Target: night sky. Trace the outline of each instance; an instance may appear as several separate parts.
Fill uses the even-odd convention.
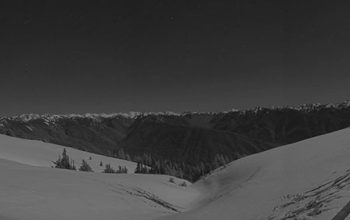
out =
[[[350,98],[350,5],[343,1],[302,0],[298,1],[253,1],[157,0],[136,1],[131,0],[95,1],[32,1],[0,0],[0,115],[12,115],[24,113],[63,113],[151,111],[225,111],[233,108],[242,109],[263,106],[296,105],[306,103],[316,103],[340,102]]]

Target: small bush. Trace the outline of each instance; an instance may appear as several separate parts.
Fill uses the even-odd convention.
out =
[[[169,180],[170,183],[175,183],[175,181],[173,177],[170,177]]]

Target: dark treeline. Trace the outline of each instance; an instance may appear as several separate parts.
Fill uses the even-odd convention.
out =
[[[214,161],[209,161],[206,163],[200,162],[194,165],[189,165],[184,162],[176,162],[164,159],[157,159],[148,154],[143,155],[134,157],[133,160],[137,162],[137,166],[134,173],[153,174],[164,174],[174,176],[192,181],[192,182],[198,180],[202,176],[208,173],[217,168],[225,165],[233,160],[233,158],[219,154],[214,157]]]

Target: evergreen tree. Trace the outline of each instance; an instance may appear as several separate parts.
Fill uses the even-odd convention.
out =
[[[58,161],[52,162],[55,164],[55,168],[66,169],[72,170],[76,170],[74,163],[74,161],[72,160],[70,160],[69,155],[68,157],[65,147],[62,154],[62,156],[58,156],[60,157],[56,160]]]
[[[141,173],[141,163],[139,162],[137,162],[137,167],[136,165],[135,173]]]
[[[89,164],[84,160],[82,160],[82,163],[79,169],[79,171],[92,172],[93,172],[93,171]]]

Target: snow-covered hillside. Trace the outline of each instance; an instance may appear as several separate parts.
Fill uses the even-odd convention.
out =
[[[126,166],[128,170],[128,173],[134,173],[136,166],[135,162],[128,161],[114,158],[100,155],[78,150],[68,147],[47,143],[41,141],[21,139],[7,136],[5,135],[0,135],[0,158],[9,160],[25,164],[34,166],[49,167],[54,166],[53,161],[56,161],[62,153],[65,147],[70,159],[74,160],[77,167],[79,167],[83,159],[92,167],[93,171],[98,172],[102,172],[105,164],[110,164],[114,168],[118,169],[118,166]],[[99,166],[101,161],[102,161],[103,166]]]
[[[51,159],[44,159],[46,154],[41,156],[31,153],[34,149],[39,154],[49,148],[57,146],[35,141],[30,141],[0,136],[0,156],[11,160],[0,159],[0,219],[10,220],[35,219],[88,219],[171,219],[205,220],[218,219],[257,220],[307,219],[330,220],[350,201],[350,128],[242,158],[233,162],[225,167],[221,168],[194,184],[186,187],[180,187],[182,180],[175,178],[175,183],[169,182],[169,176],[157,175],[115,174],[90,173],[24,165],[48,166]],[[63,148],[52,154],[54,158]],[[73,150],[68,150],[73,157]],[[25,150],[21,156],[20,149]],[[342,220],[345,218],[336,218],[336,220]]]
[[[330,220],[350,199],[350,129],[345,129],[340,131],[317,137],[250,156],[233,162],[226,168],[217,170],[211,175],[196,183],[193,187],[202,191],[202,196],[197,202],[197,207],[190,211],[179,215],[170,216],[169,219],[198,219],[203,220],[218,219],[257,220],[267,219],[271,220],[284,219],[307,219]]]
[[[151,219],[164,215],[183,211],[190,206],[191,201],[199,195],[198,191],[190,187],[190,183],[184,180],[173,177],[174,182],[169,181],[170,177],[165,175],[119,174],[107,174],[96,172],[100,170],[99,162],[109,163],[113,166],[124,165],[133,171],[136,164],[131,162],[107,157],[67,148],[67,152],[76,162],[85,158],[95,171],[91,173],[51,168],[51,160],[55,160],[62,151],[64,147],[37,141],[33,141],[4,136],[0,135],[0,220],[44,220],[73,219],[92,220],[101,219],[105,220],[114,219]],[[180,186],[185,181],[188,187]]]

